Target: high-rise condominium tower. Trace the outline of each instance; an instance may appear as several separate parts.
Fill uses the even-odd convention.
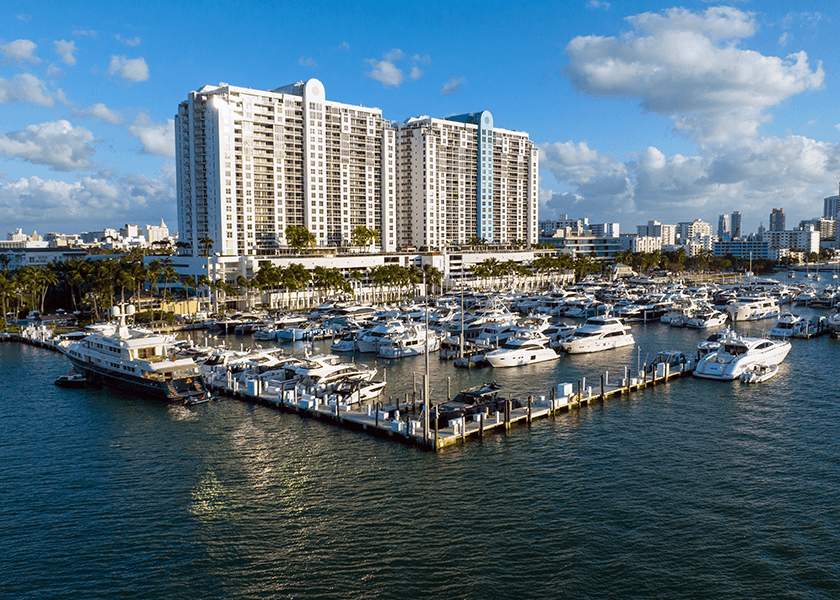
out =
[[[778,209],[774,208],[770,215],[770,222],[769,231],[785,231],[785,214],[782,208]]]
[[[314,235],[318,246],[349,245],[353,231],[359,224],[379,232],[382,249],[396,249],[394,221],[396,190],[394,166],[395,130],[378,109],[348,105],[326,100],[324,85],[316,79],[267,91],[224,85],[203,87],[179,105],[175,126],[177,168],[179,235],[197,254],[207,238],[213,239],[213,249],[227,255],[271,255],[287,243],[285,232],[287,225],[306,226]]]
[[[288,225],[306,226],[315,236],[317,246],[348,246],[355,229],[361,225],[379,232],[380,247],[387,252],[406,246],[440,248],[449,243],[465,243],[475,237],[498,243],[520,241],[529,244],[537,242],[538,178],[537,150],[526,133],[495,128],[489,111],[441,119],[422,117],[394,125],[383,117],[380,110],[326,100],[323,83],[315,79],[267,91],[224,85],[203,87],[179,105],[176,127],[179,233],[182,241],[189,243],[194,255],[204,249],[207,239],[213,240],[213,250],[226,255],[270,255],[288,244],[285,234]]]

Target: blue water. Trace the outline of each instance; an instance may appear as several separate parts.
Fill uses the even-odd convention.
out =
[[[838,382],[840,340],[798,340],[776,378],[759,385],[684,379],[517,428],[437,455],[232,399],[186,409],[105,390],[58,389],[51,382],[69,366],[61,355],[17,344],[0,344],[3,391],[0,407],[0,598],[840,598],[840,472]],[[654,324],[634,327],[639,347],[562,359],[522,369],[459,371],[435,358],[430,361],[435,397],[446,396],[448,376],[452,391],[493,377],[513,394],[545,394],[551,384],[620,371],[666,348],[690,350],[707,334]],[[391,395],[412,394],[412,373],[424,371],[423,358],[384,362]],[[773,325],[766,322],[738,328],[755,334]]]

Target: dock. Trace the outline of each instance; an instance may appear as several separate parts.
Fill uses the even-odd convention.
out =
[[[500,399],[499,410],[482,412],[451,420],[448,427],[439,428],[436,410],[431,411],[429,431],[424,432],[422,418],[412,418],[399,410],[398,405],[384,406],[379,402],[359,407],[343,404],[333,399],[321,399],[292,389],[262,388],[259,380],[250,380],[244,388],[233,382],[233,387],[217,382],[206,382],[209,388],[219,394],[249,402],[272,407],[307,418],[316,418],[338,426],[434,452],[472,440],[481,440],[486,435],[509,432],[514,426],[529,425],[534,420],[547,418],[612,398],[629,395],[647,388],[692,375],[693,367],[690,363],[673,366],[661,364],[652,373],[646,369],[632,378],[627,367],[619,381],[611,381],[609,371],[599,377],[594,388],[584,378],[575,383],[561,383],[551,389],[547,395],[529,396],[525,399]],[[409,410],[411,403],[402,406]]]

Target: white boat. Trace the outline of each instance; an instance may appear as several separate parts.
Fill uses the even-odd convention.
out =
[[[732,302],[726,305],[726,309],[732,322],[758,320],[768,318],[773,318],[778,316],[780,311],[779,304],[775,298],[767,297],[745,296],[738,297]]]
[[[360,363],[344,363],[338,355],[314,355],[306,358],[301,366],[295,369],[296,374],[308,385],[329,387],[349,377],[366,381],[370,381],[376,373],[376,369]]]
[[[745,383],[758,383],[763,382],[771,378],[777,374],[779,368],[778,364],[770,365],[759,364],[754,366],[740,375],[740,380]]]
[[[519,332],[511,337],[499,348],[489,352],[484,355],[485,360],[493,367],[510,367],[534,364],[557,359],[560,355],[549,346],[551,339],[539,332]]]
[[[70,344],[63,350],[75,369],[86,376],[91,382],[104,384],[141,393],[153,397],[173,401],[184,401],[194,398],[210,396],[194,360],[176,356],[168,337],[144,330],[131,329],[126,324],[125,318],[134,314],[134,306],[112,307],[112,314],[119,322],[112,332],[103,331],[93,333],[76,342]]]
[[[419,355],[439,350],[441,345],[441,338],[434,332],[421,325],[413,325],[402,333],[389,335],[381,340],[377,356],[383,358],[401,358]]]
[[[737,333],[728,328],[721,331],[716,332],[703,341],[698,344],[696,355],[698,360],[706,355],[716,351],[720,348],[722,341],[728,338],[737,337]]]
[[[347,404],[353,404],[365,402],[372,400],[380,396],[384,392],[386,385],[386,381],[367,381],[356,379],[345,379],[335,384],[333,392],[338,395],[342,403]]]
[[[776,365],[782,362],[792,347],[788,340],[771,340],[764,338],[743,337],[736,334],[723,339],[719,349],[701,358],[694,372],[695,377],[720,380],[732,380],[737,379],[745,372],[751,369],[756,365]]]
[[[840,332],[840,311],[834,313],[827,318],[826,323],[830,331],[835,333]]]
[[[360,335],[356,341],[355,346],[360,353],[373,353],[378,352],[382,340],[389,335],[403,333],[407,330],[408,326],[405,322],[391,319],[385,322],[375,324],[369,329]]]
[[[696,312],[686,321],[685,325],[687,328],[704,329],[720,326],[726,323],[728,316],[724,313],[715,309],[710,309],[704,311]]]
[[[635,340],[630,328],[617,317],[601,316],[596,316],[588,318],[585,323],[574,332],[572,336],[560,344],[561,349],[571,354],[582,353],[587,353],[617,348],[634,344]]]
[[[789,338],[793,336],[793,332],[796,324],[803,320],[803,317],[791,313],[787,313],[779,316],[774,326],[769,332],[769,336],[773,338]]]

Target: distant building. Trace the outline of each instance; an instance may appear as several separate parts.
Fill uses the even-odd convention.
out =
[[[738,239],[721,240],[714,243],[713,252],[715,256],[720,257],[731,255],[739,259],[766,259],[770,258],[770,245],[767,241],[751,240],[742,238]]]
[[[728,214],[719,214],[719,220],[717,232],[717,235],[720,240],[727,240],[731,238],[730,229],[730,220]]]
[[[150,244],[168,239],[169,235],[169,229],[162,218],[159,226],[149,225],[145,225],[146,237],[146,241]]]
[[[769,230],[772,232],[776,231],[780,232],[785,230],[785,214],[782,208],[778,208],[780,209],[773,208],[770,217],[770,221]]]
[[[617,238],[620,234],[620,224],[616,222],[612,223],[594,224],[589,224],[589,230],[592,235],[597,236],[612,237]]]
[[[786,249],[808,253],[815,252],[819,252],[820,246],[820,233],[811,225],[807,225],[804,230],[767,231],[763,234],[762,239],[769,244],[770,248]]]
[[[741,220],[741,215],[740,211],[733,211],[731,215],[730,222],[730,237],[733,239],[737,239],[742,237]]]
[[[712,236],[712,231],[710,223],[695,219],[693,222],[682,222],[678,223],[676,228],[677,236],[682,240],[697,238],[701,238],[707,236]]]

